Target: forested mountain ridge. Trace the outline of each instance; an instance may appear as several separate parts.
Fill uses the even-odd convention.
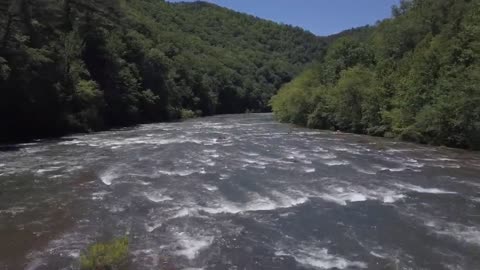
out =
[[[203,2],[174,4],[159,0],[35,0],[0,0],[0,120],[1,126],[0,141],[60,135],[71,132],[93,131],[139,123],[172,120],[190,116],[268,110],[268,101],[281,85],[289,81],[311,60],[322,58],[326,41],[304,30],[263,20]]]
[[[283,121],[320,129],[329,129],[380,136],[397,137],[409,141],[474,149],[480,149],[480,0],[403,0],[399,5],[393,8],[393,17],[380,23],[365,37],[344,35],[330,46],[324,59],[298,76],[294,81],[286,85],[271,101],[273,110],[277,118]]]

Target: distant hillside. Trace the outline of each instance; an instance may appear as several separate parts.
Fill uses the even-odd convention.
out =
[[[203,2],[171,4],[160,0],[63,0],[0,0],[0,122],[2,126],[0,140],[52,136],[73,132],[91,131],[146,122],[171,120],[196,115],[268,110],[268,101],[281,85],[289,81],[309,62],[323,57],[325,40],[301,29],[274,23]]]
[[[359,29],[337,35],[326,56],[320,63],[308,69],[287,85],[272,100],[272,106],[277,118],[283,121],[308,126],[314,128],[329,129],[391,137],[397,137],[409,141],[474,149],[480,149],[480,0],[402,0],[399,5],[393,9],[393,17],[380,23],[373,28]]]
[[[375,26],[365,25],[367,26],[357,27],[342,31],[342,32],[325,37],[325,40],[329,43],[333,42],[341,38],[347,37],[353,39],[361,41],[368,41],[368,40],[374,32],[375,28]]]

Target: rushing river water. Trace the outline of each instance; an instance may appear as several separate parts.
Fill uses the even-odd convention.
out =
[[[465,151],[427,147],[375,138],[295,128],[274,122],[270,114],[207,117],[179,123],[146,124],[137,128],[68,137],[58,140],[4,147],[0,153],[0,269],[78,269],[79,254],[91,243],[128,235],[130,240],[131,269],[425,269],[480,269],[480,154]]]

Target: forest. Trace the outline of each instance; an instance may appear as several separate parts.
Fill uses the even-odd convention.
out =
[[[290,81],[312,60],[323,58],[327,41],[299,28],[275,23],[232,11],[204,2],[174,4],[161,0],[0,0],[0,121],[1,125],[0,142],[55,136],[76,132],[87,132],[144,123],[218,114],[269,111],[268,101],[283,84]]]
[[[373,27],[341,36],[329,46],[326,55],[285,86],[270,101],[276,117],[281,121],[314,128],[390,137],[414,142],[472,149],[480,149],[480,0],[402,0],[398,6],[393,7],[391,19],[384,20]]]
[[[172,3],[161,0],[0,0],[0,142],[14,141],[62,135],[77,132],[88,132],[138,124],[218,114],[273,111],[278,120],[308,127],[398,138],[415,142],[475,149],[480,147],[480,0],[402,0],[399,5],[392,8],[392,17],[374,25],[353,29],[328,37],[318,37],[300,28],[279,24],[223,8],[206,2]]]

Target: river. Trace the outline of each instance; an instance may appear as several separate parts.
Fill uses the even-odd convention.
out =
[[[84,135],[74,135],[59,139],[2,147],[0,154],[0,269],[77,269],[80,254],[89,244],[126,235],[130,238],[130,269],[323,269],[480,269],[480,153],[423,146],[370,137],[304,129],[275,122],[269,113],[200,118],[179,123],[162,123]]]

